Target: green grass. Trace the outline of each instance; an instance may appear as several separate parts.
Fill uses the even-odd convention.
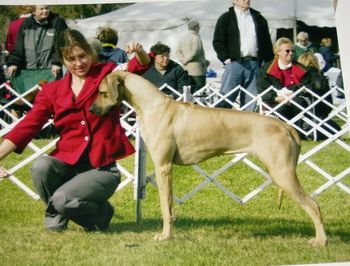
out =
[[[162,224],[157,190],[151,185],[147,185],[146,199],[142,201],[142,220],[138,226],[135,222],[135,204],[132,185],[117,193],[110,199],[116,210],[109,231],[105,233],[86,233],[76,225],[70,222],[69,230],[63,233],[49,233],[43,227],[44,203],[33,200],[8,180],[0,182],[0,265],[131,265],[273,265],[319,263],[350,261],[350,196],[337,187],[333,186],[315,198],[321,207],[330,244],[325,248],[313,248],[306,242],[314,236],[313,225],[302,209],[289,199],[284,197],[282,208],[278,210],[275,202],[277,190],[275,186],[270,186],[253,199],[244,205],[240,205],[217,189],[213,184],[209,184],[193,197],[181,205],[175,204],[176,220],[172,239],[164,242],[155,242],[152,237],[161,230]],[[241,162],[216,179],[241,197],[242,197],[265,180]],[[350,166],[350,154],[332,144],[329,148],[312,158],[313,162],[319,164],[331,174],[337,174]],[[182,196],[203,180],[191,167],[175,167],[174,190],[177,196]],[[299,178],[306,191],[310,193],[327,181],[303,164],[298,167]],[[219,157],[200,164],[210,174],[230,157]],[[30,165],[18,171],[15,175],[31,187]],[[14,164],[23,157],[16,155],[11,155],[2,163],[6,166]],[[132,158],[129,157],[121,163],[132,172]],[[310,149],[316,143],[310,142],[303,142],[303,152]],[[346,176],[341,182],[350,188],[350,176]],[[150,174],[153,167],[151,163],[147,166]]]

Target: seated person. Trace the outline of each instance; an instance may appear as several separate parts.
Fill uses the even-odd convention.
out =
[[[320,70],[317,59],[313,53],[308,52],[303,54],[299,57],[298,62],[306,67],[308,71],[311,75],[310,83],[305,85],[314,92],[321,97],[325,94],[330,90],[328,79],[324,76]],[[322,102],[318,103],[314,108],[314,114],[322,120],[326,119],[332,110],[332,107],[325,103],[324,100],[333,105],[332,94],[328,94]],[[331,133],[335,133],[341,129],[339,125],[335,122],[329,119],[326,124],[325,123],[322,127]],[[323,134],[317,131],[317,139],[324,139],[328,138]],[[318,100],[318,98],[315,98],[314,101]]]
[[[125,63],[128,61],[128,57],[125,51],[117,47],[118,39],[118,32],[115,30],[109,27],[99,27],[97,30],[97,38],[101,44],[101,48],[98,52],[99,60],[100,62],[104,62],[111,61],[117,64]]]
[[[323,38],[320,43],[319,53],[322,55],[326,63],[325,69],[323,71],[325,72],[335,65],[336,61],[339,57],[333,52],[332,47],[332,39],[330,38]]]
[[[260,68],[260,76],[258,80],[258,90],[260,94],[271,86],[272,86],[278,90],[278,93],[274,90],[270,90],[262,96],[263,101],[270,106],[274,107],[283,102],[287,98],[291,97],[291,100],[303,107],[308,107],[307,97],[309,96],[305,93],[299,93],[293,97],[293,93],[306,84],[310,84],[310,75],[304,67],[296,62],[292,61],[294,50],[294,45],[290,39],[282,37],[275,42],[274,49],[275,58],[273,60],[266,63]],[[296,116],[302,110],[288,101],[277,109],[276,111],[284,117],[289,120]],[[297,121],[297,125],[301,128],[301,121]]]
[[[165,83],[170,86],[177,91],[182,94],[183,92],[183,86],[189,86],[189,78],[187,72],[178,64],[172,60],[170,60],[170,47],[159,42],[151,47],[149,55],[152,60],[152,65],[143,75],[143,77],[151,82],[159,88]],[[179,96],[167,89],[164,89],[163,92],[169,95],[173,95],[174,99]]]
[[[317,52],[317,48],[309,41],[309,34],[306,32],[302,32],[304,31],[300,32],[299,32],[297,36],[297,41],[295,45],[294,60],[297,60],[301,54],[306,52],[310,52],[314,53]]]

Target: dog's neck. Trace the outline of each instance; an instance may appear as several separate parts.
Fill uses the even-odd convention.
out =
[[[156,112],[162,112],[162,109],[165,108],[167,102],[171,99],[161,92],[153,85],[148,82],[143,80],[142,82],[148,83],[144,85],[136,85],[135,81],[132,76],[128,76],[124,82],[125,87],[121,90],[118,91],[123,94],[123,98],[132,106],[134,107],[137,113],[143,112],[144,115]]]

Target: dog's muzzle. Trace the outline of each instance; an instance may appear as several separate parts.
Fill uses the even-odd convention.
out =
[[[97,115],[102,116],[107,114],[115,107],[113,106],[109,106],[104,108],[100,107],[95,104],[92,104],[89,109],[90,112]]]

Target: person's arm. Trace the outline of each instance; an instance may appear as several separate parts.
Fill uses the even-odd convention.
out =
[[[7,61],[8,71],[8,75],[10,76],[14,76],[19,68],[23,68],[26,60],[25,59],[24,45],[23,32],[25,31],[23,23],[19,28],[18,32],[17,33],[14,48],[12,52],[11,52]]]
[[[186,57],[184,57],[184,62],[183,64],[185,65],[192,61],[195,57],[197,53],[202,47],[201,41],[199,37],[197,38],[191,38],[190,41],[189,50],[187,52]]]
[[[264,17],[263,19],[263,24],[262,22],[263,27],[262,38],[261,42],[263,42],[263,63],[267,62],[273,59],[274,58],[273,47],[271,39],[269,30],[268,23]]]
[[[147,53],[144,50],[141,44],[132,42],[128,44],[126,51],[128,53],[135,53],[135,56],[128,61],[129,62],[125,64],[125,70],[126,70],[133,73],[141,75],[143,74],[150,68],[151,64],[151,59]]]
[[[230,60],[229,54],[227,46],[228,38],[227,32],[225,30],[228,24],[228,22],[225,17],[229,15],[223,14],[225,15],[220,16],[216,24],[214,32],[213,43],[212,41],[213,46],[218,58],[221,62],[226,62],[224,61]]]
[[[5,139],[0,145],[0,161],[4,159],[7,155],[16,150],[17,148],[15,144],[9,140]],[[0,166],[0,179],[8,177],[8,173],[4,167]]]
[[[175,70],[176,72],[177,86],[176,90],[182,93],[183,93],[183,87],[189,85],[189,77],[187,71],[186,71],[179,65],[178,65]]]
[[[55,44],[51,47],[51,52],[50,59],[52,66],[53,64],[52,71],[53,75],[55,76],[61,71],[62,63],[61,63],[59,58],[58,51],[55,46]],[[57,39],[59,35],[67,29],[68,29],[65,19],[59,16],[57,16],[50,22],[52,23],[55,30],[54,43],[55,43]]]
[[[270,67],[270,63],[266,63],[268,64],[263,65],[260,69],[259,77],[257,83],[258,94],[261,94],[272,86],[276,87],[276,83],[274,82],[273,77],[269,77],[266,72],[267,72],[267,69],[269,65]],[[262,98],[265,103],[272,104],[276,103],[278,101],[276,92],[275,91],[271,89],[262,96]],[[278,89],[280,88],[275,88]]]
[[[7,155],[16,150],[17,147],[16,146],[13,142],[7,139],[4,139],[0,145],[0,161],[6,157]]]
[[[186,61],[185,63],[184,57],[184,53],[182,49],[182,42],[180,41],[177,46],[175,53],[175,54],[177,58],[181,63],[181,64],[185,65]]]
[[[142,44],[141,44],[137,42],[131,42],[127,44],[127,53],[134,53],[136,58],[139,63],[140,64],[144,66],[150,64],[151,60],[149,56],[145,50],[143,48]]]

